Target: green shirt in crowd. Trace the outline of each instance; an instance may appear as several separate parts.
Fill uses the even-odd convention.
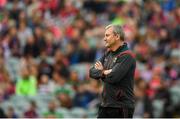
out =
[[[16,93],[17,95],[28,96],[32,96],[36,95],[37,91],[37,81],[35,77],[34,76],[30,76],[27,78],[22,79],[24,78],[22,78],[18,79],[16,86]]]

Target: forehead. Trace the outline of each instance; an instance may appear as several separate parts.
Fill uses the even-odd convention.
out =
[[[105,30],[105,34],[109,34],[113,33],[113,27],[109,27],[109,28]]]

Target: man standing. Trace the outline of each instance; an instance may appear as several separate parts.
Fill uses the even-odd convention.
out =
[[[95,63],[93,67],[90,70],[90,77],[96,79],[101,79],[103,83],[103,91],[101,97],[101,106],[99,107],[98,118],[107,118],[105,117],[112,118],[114,117],[119,118],[131,118],[133,117],[134,107],[134,96],[133,92],[134,80],[134,75],[136,64],[135,60],[133,55],[128,48],[127,43],[125,43],[124,33],[122,27],[118,25],[108,25],[106,28],[104,40],[105,42],[105,47],[107,48],[107,52],[103,55],[101,59]]]

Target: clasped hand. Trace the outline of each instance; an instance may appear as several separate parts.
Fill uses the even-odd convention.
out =
[[[107,74],[111,73],[112,69],[106,70],[104,70],[104,68],[101,62],[99,61],[98,60],[95,64],[95,69],[102,70],[104,75],[109,75]]]

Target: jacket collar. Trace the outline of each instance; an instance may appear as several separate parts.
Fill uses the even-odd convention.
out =
[[[127,50],[128,50],[128,48],[127,43],[124,43],[123,45],[119,47],[116,51],[111,51],[112,53],[112,55],[116,55]]]

